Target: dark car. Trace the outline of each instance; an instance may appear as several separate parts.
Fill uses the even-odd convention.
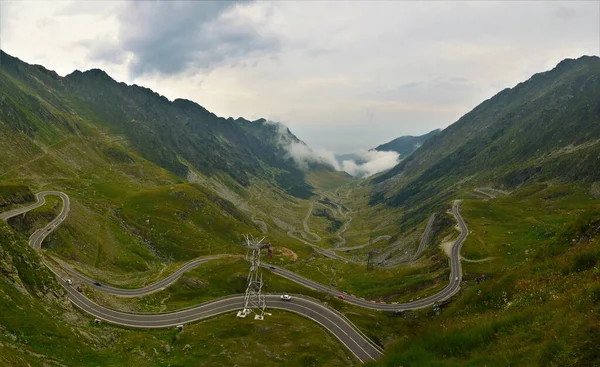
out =
[[[273,270],[276,268],[273,266],[269,266],[269,269]]]
[[[97,281],[96,280],[93,284],[97,286],[101,286],[103,285],[99,282]]]

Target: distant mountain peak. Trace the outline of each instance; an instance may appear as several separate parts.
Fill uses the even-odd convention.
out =
[[[420,147],[423,143],[426,140],[432,136],[436,135],[442,130],[436,129],[426,134],[418,136],[407,135],[399,137],[384,144],[379,145],[373,150],[382,151],[394,151],[400,154],[401,157],[404,158]]]
[[[113,81],[117,82],[104,71],[102,69],[94,68],[83,72],[84,75],[88,75],[94,77]]]

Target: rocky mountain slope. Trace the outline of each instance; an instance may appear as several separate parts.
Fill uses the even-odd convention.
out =
[[[389,171],[373,179],[374,193],[371,202],[406,207],[413,213],[425,207],[429,209],[462,189],[472,187],[492,185],[510,190],[525,184],[550,179],[596,181],[600,178],[600,58],[593,56],[584,56],[576,60],[568,59],[561,62],[552,70],[538,74],[512,88],[507,88],[479,105],[456,122],[428,140],[411,155]]]
[[[43,151],[43,145],[53,144],[60,139],[70,135],[87,135],[90,128],[99,127],[123,138],[137,154],[181,177],[186,177],[191,167],[209,176],[221,173],[227,174],[243,186],[248,186],[251,176],[270,180],[293,195],[307,197],[311,195],[311,188],[304,180],[304,172],[296,165],[283,145],[278,144],[280,131],[274,128],[264,120],[250,121],[241,118],[235,119],[220,118],[194,102],[181,99],[171,101],[147,88],[117,82],[101,70],[95,69],[84,72],[76,71],[63,78],[41,66],[28,64],[2,52],[0,71],[0,120],[16,137],[4,135],[3,139],[17,139],[20,149],[10,146],[4,153],[13,158],[0,163],[0,170],[19,162],[19,158],[30,158]],[[288,129],[287,140],[299,141]]]

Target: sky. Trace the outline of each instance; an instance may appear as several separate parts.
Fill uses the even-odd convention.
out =
[[[188,98],[223,117],[265,118],[283,123],[311,147],[337,153],[345,153],[371,148],[403,135],[417,135],[448,126],[481,102],[507,87],[512,87],[537,72],[549,70],[563,59],[600,54],[600,1],[417,2],[405,1],[280,1],[228,2],[191,1],[183,2],[53,1],[2,1],[0,5],[0,46],[4,51],[29,63],[40,64],[63,75],[79,69],[101,68],[118,81],[145,86],[171,99]]]

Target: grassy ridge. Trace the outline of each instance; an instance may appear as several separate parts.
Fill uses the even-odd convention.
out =
[[[468,258],[490,258],[486,261],[474,263],[463,261],[464,283],[462,293],[438,316],[421,322],[419,328],[412,330],[407,339],[399,341],[391,348],[382,364],[388,366],[494,366],[499,365],[595,366],[600,364],[600,355],[597,350],[600,306],[600,200],[594,199],[586,186],[553,184],[525,187],[508,196],[488,201],[466,200],[463,205],[463,213],[471,232],[463,247],[463,255]]]
[[[413,226],[430,213],[438,210],[443,203],[459,196],[463,189],[493,185],[510,189],[558,179],[574,182],[583,181],[590,183],[600,180],[600,169],[598,158],[600,150],[600,128],[597,122],[600,118],[600,88],[597,82],[600,72],[600,59],[596,56],[583,56],[575,60],[571,59],[563,60],[552,70],[534,75],[528,80],[510,89],[506,89],[480,104],[447,128],[424,142],[422,146],[391,170],[372,179],[374,186],[370,201],[372,205],[380,203],[403,208],[406,215],[402,221],[405,228]]]

